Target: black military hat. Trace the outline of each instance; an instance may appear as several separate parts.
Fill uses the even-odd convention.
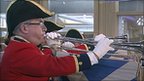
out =
[[[39,4],[32,0],[17,0],[13,2],[12,2],[8,8],[7,12],[6,19],[8,30],[8,38],[12,36],[13,34],[13,32],[16,26],[22,22],[26,21],[27,20],[39,18],[43,18],[50,17],[54,15],[54,13],[52,13],[43,7]],[[56,30],[62,29],[62,27],[58,28],[60,27],[54,23],[46,21],[44,23],[50,32],[51,29],[51,31]]]
[[[71,29],[66,33],[65,37],[69,37],[74,38],[84,39],[84,36],[77,30],[75,29]]]
[[[55,16],[51,16],[53,17],[44,18],[44,22],[45,20],[44,24],[47,28],[47,31],[46,32],[56,31],[61,29],[64,28],[64,24],[59,18],[55,18]],[[56,21],[56,19],[57,19],[57,20]]]
[[[78,30],[74,29],[70,29],[66,34],[65,37],[69,37],[73,38],[84,39],[84,37]],[[92,45],[86,44],[86,46],[85,44],[86,48],[90,49],[88,50],[93,50],[94,49],[94,45]]]
[[[64,26],[65,25],[61,25],[54,23],[56,22],[49,21],[45,21],[44,24],[47,28],[47,31],[45,32],[50,32],[59,30],[63,28]]]

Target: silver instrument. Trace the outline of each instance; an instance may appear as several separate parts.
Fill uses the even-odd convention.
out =
[[[143,41],[135,42],[128,42],[127,39],[128,39],[126,35],[122,36],[119,36],[112,38],[113,37],[109,37],[109,39],[113,39],[114,41],[111,45],[111,47],[112,47],[117,50],[125,50],[139,52],[144,52],[144,39]],[[58,37],[52,40],[61,40],[63,42],[69,42],[67,41],[74,43],[80,43],[84,44],[93,45],[95,46],[97,43],[98,42],[93,40],[95,39],[91,38],[85,39],[73,38],[69,37],[65,37],[59,36],[61,37]],[[120,38],[120,41],[115,41],[115,40],[119,40]],[[44,36],[47,38],[48,38],[46,35]]]
[[[114,42],[111,44],[111,48],[112,47],[115,49],[120,50],[118,49],[123,50],[136,51],[136,52],[140,51],[143,52],[144,50],[144,39],[143,41],[135,42]],[[70,42],[76,43],[80,43],[92,45],[96,45],[97,43],[98,42],[91,39],[80,39],[76,38],[64,37],[59,37],[54,40],[61,40],[65,42],[69,41]],[[111,39],[115,39],[115,38],[108,38]],[[116,40],[117,39],[119,38],[116,38]]]

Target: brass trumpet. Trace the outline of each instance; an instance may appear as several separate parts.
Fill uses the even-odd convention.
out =
[[[143,52],[144,50],[144,39],[143,41],[135,42],[114,42],[111,44],[111,48],[112,46],[113,48],[119,50],[117,49],[124,50],[135,51],[139,51]],[[91,39],[80,39],[76,38],[64,37],[59,37],[57,38],[56,39],[56,40],[60,40],[65,42],[69,41],[70,42],[76,43],[80,43],[92,45],[96,45],[97,43],[98,42]],[[124,38],[115,38],[118,39],[126,39]],[[108,38],[111,39],[116,39],[114,38]]]
[[[118,42],[116,41],[111,44],[111,48],[112,47],[116,50],[121,50],[132,51],[144,54],[144,39],[143,41],[135,42],[130,42],[124,41],[120,42],[122,41]],[[64,37],[59,37],[52,40],[59,40],[63,42],[67,42],[68,41],[74,43],[81,43],[85,44],[94,45],[94,46],[99,42],[95,41],[93,41],[95,40],[91,38],[89,39],[80,39],[76,38]],[[86,50],[84,50],[76,48],[68,48],[60,46],[59,45],[59,49],[70,50],[80,51],[85,52],[89,52]],[[126,55],[112,54],[107,54],[107,56],[119,57],[123,57],[126,58],[131,59],[131,56],[130,55]],[[109,39],[122,39],[127,40],[127,38],[125,37],[118,37],[114,38],[110,37]],[[102,58],[104,59],[108,59],[109,61],[109,58]],[[123,60],[126,61],[130,61],[128,60]],[[46,36],[45,36],[46,38],[48,37]],[[91,51],[90,49],[89,51]]]
[[[114,41],[110,46],[117,50],[126,50],[131,51],[142,52],[144,55],[144,40],[136,42],[129,42],[128,43],[127,38],[128,40],[127,35],[122,35],[124,36],[118,36],[113,38],[111,37],[107,37],[110,39],[114,39],[112,40],[120,39],[125,41]],[[84,44],[93,45],[95,46],[97,43],[98,42],[93,40],[95,39],[91,38],[85,39],[73,38],[69,37],[65,37],[59,36],[61,37],[58,37],[52,40],[60,40],[64,42],[69,42],[67,41],[74,43],[80,43]],[[45,37],[47,38],[46,34]]]
[[[93,41],[95,40],[93,38],[83,39],[76,38],[66,37],[59,37],[55,39],[60,40],[67,42],[65,41],[74,42],[75,42],[87,44],[92,45],[96,45],[97,41]],[[114,37],[116,38],[109,37],[109,39],[118,39],[127,40],[127,38],[125,37]],[[125,42],[126,42],[126,41],[125,40]]]

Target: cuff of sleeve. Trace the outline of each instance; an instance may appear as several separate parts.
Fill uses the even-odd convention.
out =
[[[79,70],[80,71],[86,70],[87,69],[91,67],[91,65],[92,67],[91,62],[89,58],[88,54],[77,54],[79,55],[75,55],[73,56],[77,58],[76,65],[78,64]]]
[[[90,59],[91,65],[97,64],[98,63],[98,59],[95,54],[91,51],[90,50],[87,54]]]

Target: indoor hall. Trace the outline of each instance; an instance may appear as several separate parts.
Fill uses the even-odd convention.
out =
[[[93,66],[89,69],[70,75],[58,76],[54,77],[55,80],[62,81],[114,81],[118,80],[123,81],[143,81],[144,79],[144,24],[144,1],[142,0],[33,0],[35,1],[46,8],[47,9],[54,14],[52,17],[44,19],[48,21],[50,21],[49,20],[55,23],[59,26],[62,24],[63,28],[55,32],[61,33],[62,38],[58,39],[62,42],[68,42],[85,44],[88,49],[86,50],[77,49],[69,48],[61,48],[65,50],[69,49],[77,51],[93,51],[95,47],[94,38],[96,35],[103,34],[110,39],[114,40],[114,41],[111,46],[115,49],[113,50],[108,51],[106,55],[99,61],[99,63]],[[8,46],[4,44],[6,40],[8,35],[8,31],[7,26],[6,17],[8,6],[13,0],[1,0],[0,3],[0,39],[1,47],[0,51],[1,53],[0,58],[1,56],[0,61],[2,61],[3,53],[4,55],[4,49]],[[78,38],[77,39],[76,33],[71,33],[72,36],[76,36],[76,37],[66,37],[69,31],[75,29],[80,35],[81,33],[82,38]]]

